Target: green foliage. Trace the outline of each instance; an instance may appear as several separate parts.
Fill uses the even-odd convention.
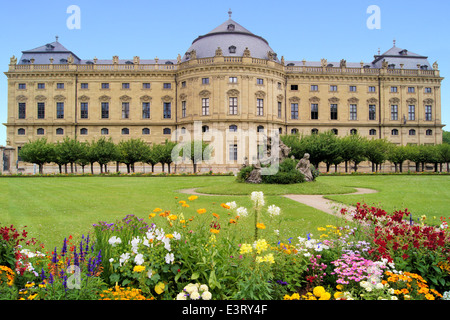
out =
[[[299,172],[296,168],[298,161],[290,158],[285,158],[279,165],[278,171],[274,174],[262,175],[262,182],[269,184],[291,184],[304,182],[304,178],[303,174]]]
[[[237,178],[236,178],[238,182],[245,182],[250,175],[254,168],[254,166],[246,166],[242,168],[241,169],[237,174]]]
[[[134,164],[137,162],[144,162],[150,157],[151,150],[147,143],[140,139],[130,139],[128,140],[124,140],[118,143],[118,150],[120,162],[127,164],[127,170],[130,174],[130,168],[133,173],[134,171]]]
[[[53,146],[47,142],[47,138],[42,138],[34,141],[31,141],[23,145],[19,153],[19,155],[23,161],[31,163],[36,163],[39,167],[39,173],[43,175],[43,165],[52,161],[53,157]]]

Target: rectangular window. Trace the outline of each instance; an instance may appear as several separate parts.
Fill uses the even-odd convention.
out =
[[[45,89],[45,83],[38,83],[37,88],[40,89]]]
[[[150,83],[143,83],[142,86],[143,89],[150,89]]]
[[[124,119],[128,119],[129,117],[129,103],[127,102],[122,102],[122,118]]]
[[[19,83],[18,85],[18,89],[24,90],[25,88],[26,90],[26,84],[24,83]]]
[[[37,115],[38,119],[44,119],[45,117],[45,104],[44,102],[41,102],[37,103]]]
[[[369,120],[376,120],[376,105],[369,105]]]
[[[232,161],[237,161],[238,156],[237,154],[238,148],[237,144],[230,144],[229,147],[229,160]]]
[[[338,119],[338,115],[337,104],[331,104],[330,107],[330,119],[332,120],[336,120]]]
[[[237,107],[238,109],[237,101],[237,97],[230,97],[229,100],[229,114],[232,115],[237,115],[238,113]]]
[[[425,108],[425,120],[427,121],[431,121],[432,119],[432,106],[430,105],[426,105]]]
[[[430,87],[426,87],[425,89],[425,93],[432,93],[432,89]]]
[[[264,100],[262,99],[257,99],[257,115],[259,116],[263,116],[264,114]]]
[[[19,103],[18,106],[18,118],[21,119],[25,119],[26,117],[26,103]]]
[[[297,91],[298,89],[298,85],[291,85],[290,87],[291,89],[289,90],[293,91]]]
[[[311,119],[318,119],[318,104],[311,104]]]
[[[352,92],[356,92],[357,91],[357,87],[355,86],[349,86],[349,91]]]
[[[187,116],[186,111],[186,101],[182,101],[182,118],[185,118]]]
[[[183,88],[187,87],[186,86],[186,81],[182,81],[181,86]]]
[[[415,93],[415,87],[408,87],[408,93]]]
[[[171,89],[171,83],[164,83],[163,86],[164,89]]]
[[[64,103],[62,102],[57,102],[57,119],[64,119]]]
[[[259,85],[263,85],[264,83],[263,79],[261,78],[257,78],[257,84]]]
[[[337,85],[330,85],[330,91],[335,92],[337,91]]]
[[[392,86],[390,92],[393,93],[397,93],[398,92],[398,88],[394,86]]]
[[[202,115],[204,116],[209,115],[209,98],[202,98]]]
[[[369,86],[369,92],[376,92],[376,87],[374,86]]]
[[[64,83],[57,83],[57,89],[64,89]]]
[[[122,83],[122,89],[130,89],[130,84],[128,83]]]
[[[355,104],[351,104],[350,107],[350,120],[357,120],[357,105]]]
[[[280,101],[278,101],[278,118],[281,118],[282,116],[282,102]]]
[[[283,83],[279,82],[278,81],[277,86],[278,89],[282,89],[282,84]]]
[[[104,119],[108,119],[109,117],[109,102],[102,102],[101,105],[101,118]]]
[[[202,84],[209,84],[209,78],[202,78]]]
[[[291,119],[298,119],[298,103],[291,103]]]
[[[311,85],[311,91],[318,91],[318,85]]]
[[[82,104],[81,102],[80,109],[80,115],[81,119],[88,119],[88,104],[87,102],[83,102]]]
[[[391,120],[398,120],[398,105],[391,105]]]
[[[81,89],[88,89],[89,87],[88,83],[81,83],[80,86]]]
[[[237,77],[229,77],[229,83],[237,83]]]
[[[109,83],[102,83],[101,86],[102,89],[109,89]]]
[[[412,121],[415,120],[415,105],[409,105],[408,108],[408,120]]]
[[[166,119],[170,119],[171,117],[171,103],[169,102],[165,102],[163,105],[163,118]]]
[[[150,117],[150,102],[143,102],[142,105],[142,118],[145,119],[149,119]]]

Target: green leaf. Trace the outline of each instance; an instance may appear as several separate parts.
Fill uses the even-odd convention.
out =
[[[195,280],[199,278],[199,273],[198,272],[194,272],[191,277],[191,280]]]

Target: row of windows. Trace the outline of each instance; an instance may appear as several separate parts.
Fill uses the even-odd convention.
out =
[[[398,136],[399,134],[399,130],[397,129],[392,129],[391,131],[391,135],[394,136]],[[369,135],[371,136],[375,136],[377,134],[377,130],[375,129],[370,129],[369,131]],[[407,133],[411,136],[415,136],[416,134],[416,130],[414,129],[410,129]],[[433,135],[433,130],[429,129],[427,129],[425,133],[428,137]],[[298,129],[294,128],[292,129],[291,130],[291,134],[296,134],[299,132]],[[357,134],[357,129],[351,129],[349,134]],[[312,134],[316,134],[320,131],[319,130],[314,128],[311,131]],[[338,129],[331,129],[332,132],[337,135],[338,133]]]
[[[332,92],[337,92],[338,90],[338,86],[336,85],[330,85],[329,87],[329,91]],[[351,85],[347,88],[349,88],[349,92],[357,92],[357,86],[353,85]],[[290,84],[290,90],[293,91],[298,91],[300,86],[292,84],[291,86]],[[319,86],[317,85],[311,85],[310,87],[310,91],[319,91]],[[398,92],[398,87],[396,86],[391,86],[390,88],[390,92],[394,93]],[[414,87],[408,87],[407,92],[410,93],[414,93],[416,92],[416,88]],[[368,88],[368,92],[376,92],[376,87],[374,86],[369,86]],[[432,93],[432,89],[431,87],[427,87],[423,89],[425,93]]]
[[[37,135],[43,135],[46,133],[45,132],[44,128],[39,128],[35,131]],[[122,135],[128,135],[131,133],[130,132],[129,128],[122,128],[121,131]],[[110,133],[108,128],[102,128],[100,131],[102,135],[106,135]],[[27,131],[23,128],[19,128],[17,134],[20,135],[25,135]],[[64,129],[62,128],[57,128],[56,131],[56,135],[63,135],[64,133]],[[87,135],[88,133],[88,129],[86,128],[81,128],[80,131],[80,135]],[[143,128],[142,130],[142,134],[145,135],[149,135],[150,133],[150,129],[148,128]],[[169,128],[164,128],[163,130],[163,134],[171,134],[171,129]]]

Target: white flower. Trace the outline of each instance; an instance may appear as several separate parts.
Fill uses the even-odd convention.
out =
[[[244,207],[239,207],[236,211],[237,215],[240,216],[246,217],[248,214],[247,209]]]
[[[176,300],[187,300],[186,294],[183,292],[181,292],[177,295]]]
[[[281,209],[278,207],[274,205],[272,205],[268,207],[268,212],[271,218],[272,217],[280,215],[280,213]]]
[[[108,240],[110,241],[108,241],[111,246],[115,247],[116,245],[121,243],[121,241],[122,243],[121,238],[114,236],[113,236]]]
[[[114,258],[110,258],[109,261],[110,263],[114,262]]]
[[[136,255],[134,260],[137,265],[142,265],[144,263],[143,254],[138,254]]]
[[[151,278],[153,275],[153,270],[149,269],[151,270],[148,270],[147,275],[148,278]]]
[[[169,238],[165,237],[162,240],[162,241],[164,244],[164,246],[167,251],[171,251],[170,240]]]
[[[251,193],[251,199],[256,207],[260,207],[264,206],[265,203],[264,196],[263,192],[259,191],[255,191]]]
[[[202,291],[208,291],[208,286],[204,284],[200,286],[199,290]]]
[[[173,263],[174,259],[174,254],[172,253],[167,253],[165,257],[165,260],[167,264],[169,264]]]
[[[173,239],[178,240],[182,239],[181,238],[181,234],[175,231],[173,234],[174,238],[173,236]]]
[[[226,205],[227,205],[231,208],[230,209],[234,210],[237,206],[236,202],[234,201],[230,202],[227,202]]]
[[[198,300],[200,297],[200,293],[199,295],[198,291],[195,291],[190,294],[190,298],[193,300]]]
[[[208,291],[204,291],[206,292],[203,292],[201,296],[203,300],[210,300],[212,296],[212,294]]]
[[[125,253],[121,255],[119,261],[121,267],[123,262],[124,263],[127,262],[130,257],[130,253]]]
[[[136,237],[131,240],[132,252],[136,254],[138,253],[138,246],[141,241],[139,238]]]
[[[198,290],[198,286],[197,284],[193,284],[191,283],[187,285],[184,288],[184,289],[187,293],[192,294],[193,292]]]

